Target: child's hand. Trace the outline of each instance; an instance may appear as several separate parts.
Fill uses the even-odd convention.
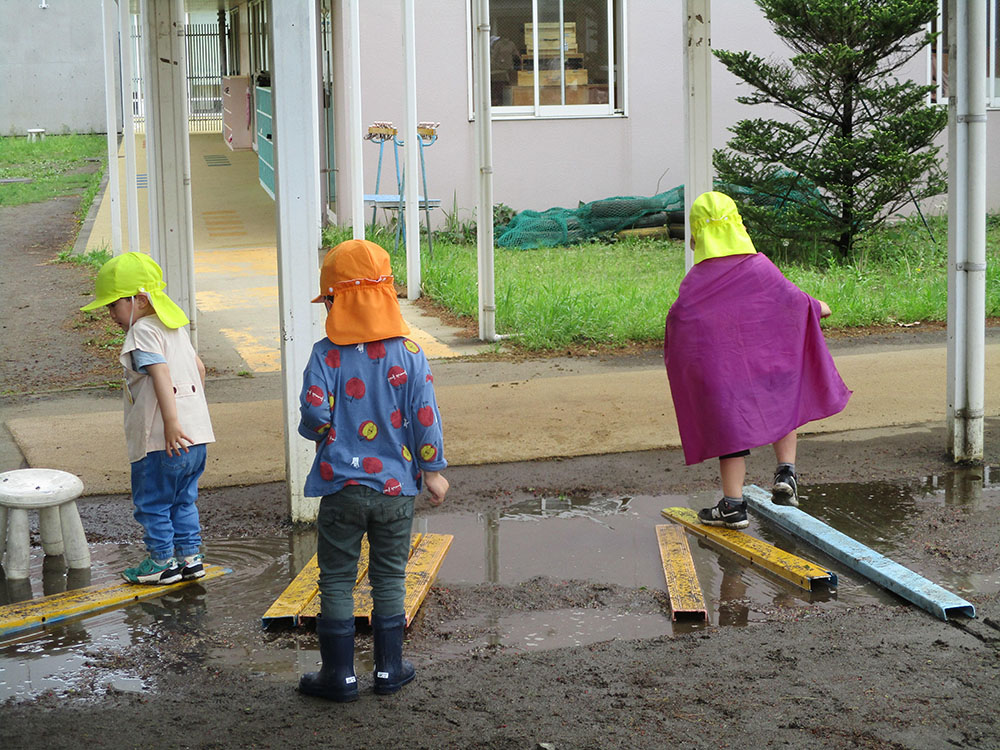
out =
[[[187,445],[193,444],[193,441],[184,433],[178,420],[175,419],[164,422],[164,435],[166,447],[165,449],[168,456],[172,456],[174,451],[178,457],[182,449],[185,453],[189,452]]]
[[[424,472],[423,475],[424,486],[430,495],[429,501],[432,506],[439,506],[444,502],[445,496],[450,486],[448,480],[439,472]]]

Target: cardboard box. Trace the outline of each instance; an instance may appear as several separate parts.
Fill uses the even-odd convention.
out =
[[[566,105],[591,104],[591,88],[604,88],[604,101],[607,102],[606,86],[596,87],[584,85],[580,86],[566,86]],[[512,105],[517,106],[532,106],[534,102],[534,88],[530,86],[513,86],[512,91]],[[544,86],[539,88],[540,105],[558,105],[562,104],[559,86]]]
[[[543,22],[538,24],[538,39],[539,51],[559,51],[560,47],[559,40],[559,32],[560,26],[559,22]],[[575,22],[563,23],[564,45],[564,50],[568,52],[577,52],[576,26]],[[526,49],[530,54],[534,49],[533,23],[524,23],[524,33]]]
[[[584,85],[588,83],[588,71],[580,69],[565,71],[565,81],[567,86]],[[539,82],[540,86],[557,86],[561,85],[561,81],[560,70],[539,70]],[[519,86],[534,86],[534,72],[522,70],[518,71],[517,82]]]

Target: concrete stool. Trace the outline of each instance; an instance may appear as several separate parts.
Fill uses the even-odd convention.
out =
[[[28,579],[30,541],[29,537],[28,510],[39,510],[39,526],[43,550],[46,555],[64,555],[69,568],[90,568],[89,549],[75,501],[83,491],[83,483],[78,477],[65,471],[50,469],[21,469],[0,473],[0,557],[6,547],[5,573],[8,579]]]
[[[34,142],[40,137],[41,141],[45,139],[45,132],[46,132],[44,128],[29,128],[27,131],[28,137],[28,142]]]

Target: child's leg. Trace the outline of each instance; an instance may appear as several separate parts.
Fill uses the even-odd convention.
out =
[[[372,585],[373,615],[389,616],[404,614],[405,584],[405,570],[411,543],[414,498],[405,496],[391,497],[381,495],[372,510],[368,531],[370,547],[369,578]]]
[[[131,481],[135,520],[141,524],[144,530],[144,541],[149,556],[155,561],[169,560],[174,554],[174,539],[173,524],[170,516],[174,500],[174,487],[170,476],[163,473],[162,464],[166,456],[165,451],[156,451],[147,454],[144,458],[131,464]]]
[[[719,461],[723,493],[728,498],[738,499],[742,497],[746,471],[745,455],[737,455],[739,456],[721,457]]]
[[[796,460],[797,442],[797,432],[793,430],[785,436],[774,443],[773,446],[775,453],[776,459],[779,464],[788,464],[794,466]]]
[[[365,492],[373,492],[369,488],[351,485],[336,493],[322,498],[317,519],[317,559],[320,571],[319,586],[321,601],[321,616],[326,620],[340,620],[353,619],[354,606],[353,591],[356,579],[362,539],[366,529]]]
[[[797,434],[794,430],[773,444],[777,463],[772,489],[772,501],[776,503],[794,506],[798,506],[797,477],[795,470],[795,466],[797,443]]]
[[[164,459],[164,472],[173,478],[175,493],[174,503],[171,509],[171,519],[173,527],[175,554],[179,559],[199,553],[202,542],[198,508],[196,504],[198,496],[198,482],[205,468],[206,456],[206,445],[191,445],[188,451]]]
[[[738,529],[748,527],[748,518],[746,512],[746,504],[743,498],[743,487],[746,470],[745,456],[750,454],[748,450],[720,456],[720,473],[724,496],[716,506],[698,511],[698,519],[702,524]]]

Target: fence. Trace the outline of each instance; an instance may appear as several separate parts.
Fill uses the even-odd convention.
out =
[[[220,32],[217,24],[186,24],[185,29],[187,60],[187,98],[189,131],[197,133],[222,133],[222,122],[221,77],[223,73],[220,49]],[[141,30],[137,17],[133,17],[130,39],[130,47],[132,58],[132,110],[136,133],[145,133],[144,91],[140,55]]]

